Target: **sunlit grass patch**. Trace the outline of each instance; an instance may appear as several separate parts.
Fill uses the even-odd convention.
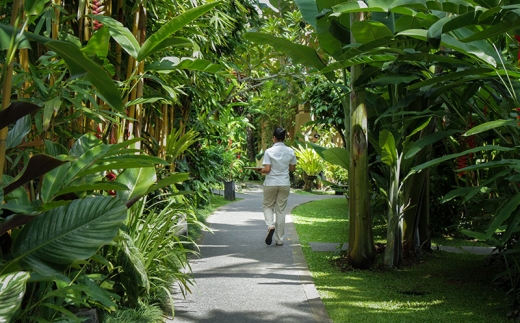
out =
[[[334,322],[393,323],[423,322],[434,323],[467,323],[510,322],[506,317],[508,309],[502,292],[493,288],[491,281],[493,277],[492,268],[485,265],[485,256],[466,253],[460,254],[437,251],[422,254],[421,258],[400,269],[390,270],[377,266],[370,270],[361,270],[341,271],[332,260],[339,258],[339,252],[314,252],[308,242],[326,242],[335,243],[348,242],[348,207],[346,199],[327,199],[303,204],[293,210],[293,217],[306,260],[316,286],[327,310]],[[374,231],[375,240],[384,242],[384,226],[381,222]]]

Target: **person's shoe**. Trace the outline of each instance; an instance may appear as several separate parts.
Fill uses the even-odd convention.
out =
[[[272,240],[275,230],[274,228],[269,228],[268,231],[265,241],[265,242],[267,245],[271,245],[272,244]]]
[[[282,242],[278,242],[277,241],[276,246],[283,246],[283,243]]]

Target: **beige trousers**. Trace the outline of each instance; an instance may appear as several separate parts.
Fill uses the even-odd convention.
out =
[[[285,221],[286,214],[285,211],[290,191],[290,186],[263,186],[263,209],[265,221],[268,228],[274,227],[275,231],[274,236],[276,243],[283,243],[284,239]]]

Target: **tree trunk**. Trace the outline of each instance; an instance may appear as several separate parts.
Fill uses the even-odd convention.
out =
[[[349,208],[350,230],[348,256],[350,264],[354,267],[364,269],[368,268],[373,264],[375,257],[375,249],[373,241],[372,226],[372,221],[370,212],[369,195],[368,160],[368,141],[367,114],[364,89],[354,87],[355,80],[361,74],[362,66],[356,65],[351,68],[351,85],[352,91],[350,95],[350,155],[349,178]],[[359,21],[364,19],[364,13],[351,14],[351,25],[353,21]],[[351,43],[356,43],[355,39],[351,35]]]

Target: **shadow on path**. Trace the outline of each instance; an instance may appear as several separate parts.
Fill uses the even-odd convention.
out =
[[[291,193],[288,202],[286,225],[286,239],[283,246],[266,245],[264,241],[267,228],[263,219],[261,190],[253,189],[236,194],[237,198],[241,199],[220,208],[208,218],[207,224],[214,233],[206,233],[200,244],[200,257],[190,260],[195,284],[185,299],[179,289],[175,289],[175,317],[166,322],[187,322],[236,323],[261,322],[327,323],[331,321],[326,312],[316,290],[304,259],[303,255],[290,213],[295,206],[314,200],[333,198],[344,198],[343,196],[323,195],[302,195]]]

